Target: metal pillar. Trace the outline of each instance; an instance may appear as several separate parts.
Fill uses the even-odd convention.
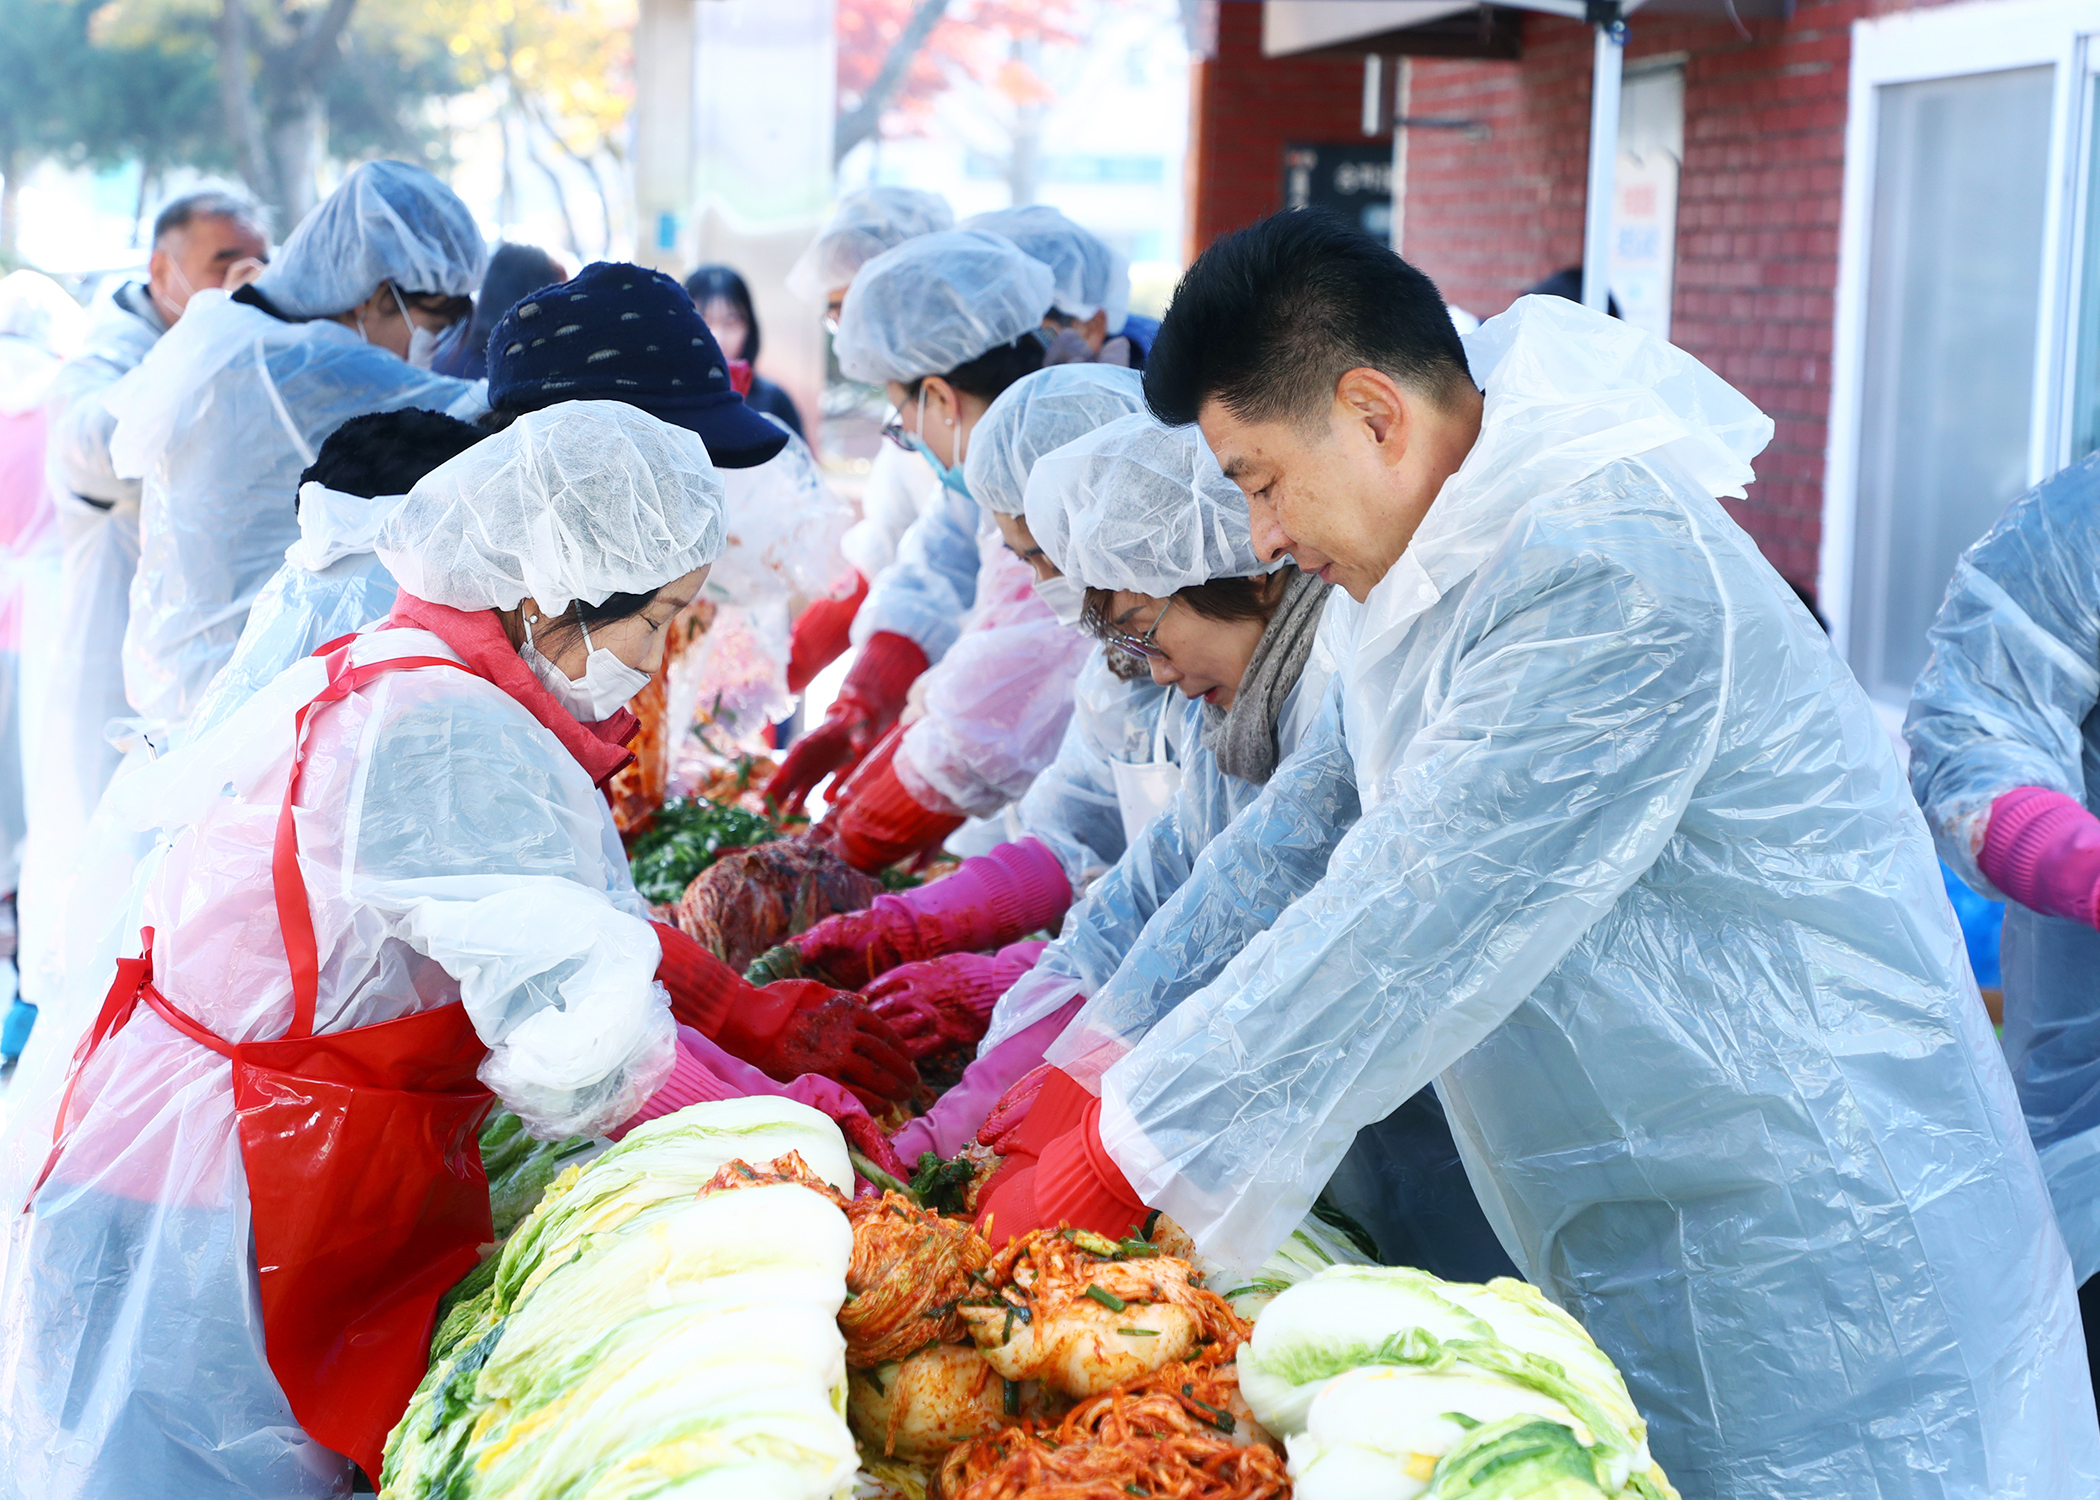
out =
[[[1582,302],[1600,312],[1608,309],[1615,169],[1618,146],[1624,52],[1627,32],[1618,0],[1588,0],[1585,13],[1595,32],[1595,46],[1584,242]]]

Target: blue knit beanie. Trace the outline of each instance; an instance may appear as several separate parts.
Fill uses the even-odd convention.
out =
[[[727,360],[681,284],[660,272],[628,263],[598,262],[572,279],[528,295],[505,313],[491,334],[488,352],[489,403],[495,410],[521,413],[575,400],[616,400],[698,433],[717,467],[748,468],[772,458],[786,445],[787,431],[748,407],[730,383]]]

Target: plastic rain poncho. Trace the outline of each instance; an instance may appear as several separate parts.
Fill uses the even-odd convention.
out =
[[[1096,647],[1086,660],[1072,686],[1072,713],[1054,759],[1038,775],[1015,806],[1013,816],[1020,833],[1038,839],[1055,854],[1074,893],[1083,892],[1122,857],[1128,841],[1113,765],[1153,763],[1161,754],[1178,767],[1182,758],[1180,701],[1171,688],[1156,684],[1147,676],[1128,681],[1110,669],[1104,648]]]
[[[64,981],[58,932],[77,849],[97,801],[122,758],[104,733],[109,721],[127,716],[121,655],[139,549],[139,481],[116,476],[109,452],[115,417],[102,398],[115,383],[140,363],[166,329],[143,284],[129,282],[92,308],[84,346],[61,368],[46,399],[49,422],[45,477],[56,515],[62,557],[59,608],[50,634],[53,659],[46,705],[38,810],[25,855],[20,907],[22,981],[26,997],[43,1005],[59,992]]]
[[[931,375],[944,375],[1038,328],[1055,295],[1053,272],[998,235],[957,229],[910,239],[868,262],[856,276],[842,306],[833,346],[842,372],[852,380],[909,383]]]
[[[876,185],[843,196],[816,236],[790,269],[785,282],[790,293],[806,302],[821,304],[832,291],[848,286],[866,263],[910,238],[951,229],[955,221],[948,203],[936,193],[902,186]]]
[[[1933,651],[1915,690],[1907,721],[1911,785],[1933,831],[1941,857],[1970,887],[1994,900],[2005,900],[1976,864],[1995,798],[2019,786],[2042,786],[2100,808],[2100,459],[2090,458],[2028,492],[1962,556],[1930,635]],[[2100,999],[2100,931],[2012,902],[2005,906],[2002,957],[2005,1022],[2002,1041],[2080,1283],[2100,1272]]]
[[[671,666],[667,723],[685,727],[702,711],[733,738],[757,751],[763,729],[793,712],[794,698],[787,687],[791,618],[808,601],[822,596],[842,568],[841,543],[854,521],[853,510],[830,490],[809,447],[790,433],[787,444],[769,460],[753,467],[720,470],[725,488],[725,532],[722,555],[710,572],[702,595],[718,606],[703,641]]]
[[[396,163],[370,163],[355,170],[292,235],[256,287],[288,314],[318,320],[286,323],[214,289],[197,293],[176,326],[104,400],[119,417],[111,452],[119,474],[142,476],[141,561],[134,580],[124,650],[126,689],[133,711],[166,729],[181,726],[238,641],[247,612],[299,533],[293,498],[300,475],[327,436],[353,415],[416,406],[470,419],[484,409],[479,387],[417,369],[328,317],[368,297],[384,277],[415,291],[463,293],[478,279],[484,253],[463,205],[432,177]]]
[[[541,1138],[600,1133],[632,1114],[672,1066],[675,1031],[655,971],[660,953],[601,793],[555,737],[503,690],[466,672],[431,669],[385,675],[314,719],[300,792],[300,854],[321,952],[316,1031],[341,1031],[460,1000],[488,1045],[480,1077]],[[349,1491],[345,1461],[311,1443],[297,1427],[266,1362],[228,1064],[143,1009],[97,1053],[82,1088],[95,1101],[27,1216],[14,1201],[0,1302],[0,1497],[335,1496]],[[461,595],[470,591],[449,496],[498,521],[481,537],[484,595],[501,595],[528,571],[552,594],[580,595],[613,576],[652,590],[709,558],[721,535],[720,486],[696,436],[608,402],[537,412],[426,478],[432,502],[390,517],[381,552],[400,571],[401,548],[441,553]],[[170,828],[175,840],[147,883],[141,920],[155,929],[156,982],[171,1002],[229,1039],[276,1037],[288,1026],[292,1000],[270,880],[273,834],[291,755],[294,712],[324,684],[326,664],[311,658],[288,670],[220,726],[121,786],[128,812]],[[397,628],[362,637],[354,659],[451,652],[435,634]],[[490,463],[488,449],[592,452],[587,470]],[[56,1094],[24,1103],[9,1144],[47,1143]],[[679,537],[654,563],[603,555],[641,533]]]
[[[956,231],[915,238],[868,263],[848,294],[835,344],[844,372],[857,379],[906,382],[946,373],[1038,327],[1051,295],[1051,272],[996,235]],[[979,547],[984,525],[978,504],[956,485],[938,485],[896,544],[893,564],[872,580],[870,594],[854,619],[850,639],[858,647],[879,631],[906,636],[936,663],[955,642],[965,616],[976,603]],[[968,466],[967,443],[956,468]]]
[[[1060,752],[1074,705],[1073,686],[1090,653],[1089,643],[1057,622],[1053,611],[1033,593],[1033,572],[1007,549],[984,512],[1019,515],[1028,471],[1042,455],[1142,406],[1142,384],[1135,372],[1110,367],[1062,366],[1024,376],[993,401],[971,430],[965,462],[970,499],[932,511],[911,533],[899,565],[884,576],[854,624],[860,640],[880,629],[949,627],[950,642],[913,693],[922,715],[910,723],[895,764],[900,781],[927,807],[985,817],[1021,795]],[[956,631],[941,602],[954,596],[953,565],[972,553],[971,612]],[[950,562],[945,568],[926,565],[936,557]]]
[[[220,723],[288,667],[325,644],[384,618],[392,607],[400,585],[372,551],[382,524],[406,496],[363,497],[332,490],[311,480],[299,490],[300,539],[287,552],[285,561],[256,598],[233,654],[202,695],[187,732],[201,735]]]
[[[1166,428],[1141,411],[1104,425],[1037,459],[1026,478],[1026,517],[1030,533],[1059,571],[1085,587],[1130,590],[1161,598],[1214,578],[1254,576],[1270,569],[1255,556],[1245,496],[1224,476],[1196,428]],[[1203,741],[1203,705],[1168,691],[1159,711],[1181,778],[1173,800],[1124,849],[1115,868],[1097,882],[1034,967],[999,1000],[984,1045],[987,1050],[1079,996],[1100,994],[1159,907],[1188,879],[1195,858],[1261,791],[1257,785],[1225,774]],[[1279,763],[1288,760],[1318,713],[1335,661],[1324,630],[1284,705],[1277,727]],[[1334,838],[1355,817],[1353,809],[1332,830]],[[1054,373],[1100,367],[1060,366]]]
[[[1358,1129],[1435,1077],[1487,1216],[1530,1280],[1583,1323],[1626,1374],[1659,1462],[1688,1496],[2063,1497],[2100,1486],[2100,1447],[2066,1255],[1917,813],[1874,711],[1824,636],[1712,496],[1739,493],[1771,424],[1687,355],[1570,303],[1527,297],[1467,341],[1487,402],[1480,439],[1367,604],[1336,604],[1339,710],[1210,849],[1097,1003],[1096,1040],[1112,1049],[1119,1003],[1142,1019],[1162,1009],[1149,990],[1194,989],[1105,1071],[1103,1141],[1136,1190],[1228,1265],[1253,1265],[1290,1232]],[[1291,875],[1349,797],[1364,807],[1311,888],[1263,927],[1244,894]],[[1186,934],[1237,956],[1176,972],[1171,949]]]
[[[24,794],[35,784],[44,694],[53,642],[42,626],[55,603],[59,566],[52,511],[45,485],[47,418],[44,406],[63,359],[78,347],[87,322],[80,308],[53,280],[26,269],[0,278],[0,896],[16,890],[35,799]],[[25,635],[24,618],[39,621],[39,627]]]
[[[1084,321],[1105,310],[1105,330],[1110,337],[1122,333],[1128,310],[1130,288],[1127,258],[1049,205],[1035,204],[980,213],[963,222],[962,228],[981,230],[1010,240],[1026,254],[1051,268],[1056,278],[1053,307],[1061,315]]]

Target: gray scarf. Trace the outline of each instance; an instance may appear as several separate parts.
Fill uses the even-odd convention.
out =
[[[1203,744],[1213,751],[1222,772],[1259,785],[1265,784],[1275,769],[1278,755],[1277,725],[1285,700],[1297,685],[1312,648],[1331,585],[1310,574],[1290,568],[1282,599],[1264,629],[1229,711],[1205,706]]]

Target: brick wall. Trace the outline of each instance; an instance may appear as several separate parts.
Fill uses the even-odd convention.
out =
[[[1871,10],[1865,0],[1805,0],[1790,23],[1748,22],[1748,37],[1728,26],[1635,14],[1627,60],[1685,53],[1685,157],[1680,180],[1672,337],[1757,402],[1776,421],[1775,439],[1758,462],[1759,480],[1733,511],[1785,576],[1813,585],[1820,537],[1851,22]],[[1577,23],[1527,16],[1523,60],[1513,65],[1422,60],[1413,66],[1410,113],[1484,119],[1494,131],[1485,143],[1442,131],[1416,131],[1409,142],[1404,254],[1428,271],[1452,300],[1483,317],[1500,311],[1532,281],[1580,259],[1591,64],[1590,34]]]
[[[1261,5],[1250,3],[1220,4],[1217,56],[1191,68],[1192,124],[1187,170],[1190,201],[1188,254],[1191,258],[1218,235],[1283,207],[1282,156],[1286,144],[1366,143],[1361,130],[1363,63],[1359,58],[1263,58],[1260,49]]]

